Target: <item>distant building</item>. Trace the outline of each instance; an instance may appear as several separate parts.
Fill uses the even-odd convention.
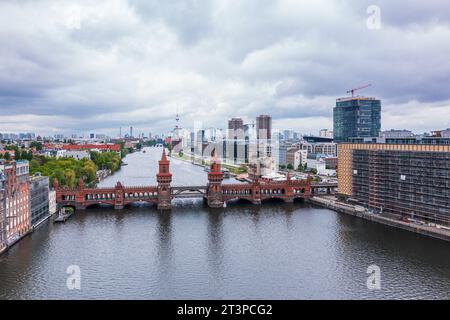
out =
[[[81,144],[73,145],[65,144],[67,145],[63,145],[63,149],[68,151],[83,150],[87,150],[103,152],[115,152],[120,153],[120,145],[118,144]]]
[[[393,130],[385,131],[381,132],[380,137],[383,138],[408,138],[415,137],[415,136],[411,131],[407,130],[397,130],[391,129]]]
[[[327,129],[322,129],[319,131],[319,135],[320,137],[333,138],[333,131],[331,131]]]
[[[49,210],[49,178],[45,176],[35,175],[30,178],[30,188],[31,220],[31,224],[33,228],[37,227],[41,223],[47,219],[48,219],[50,215]]]
[[[0,162],[0,173],[4,178],[4,200],[5,206],[4,221],[6,224],[6,241],[8,245],[11,245],[20,239],[31,231],[31,222],[30,197],[28,177],[29,171],[29,165],[28,161],[19,160],[21,161],[4,162]]]
[[[63,155],[63,157],[68,158],[72,158],[78,160],[84,159],[85,158],[90,159],[90,154],[88,151],[84,150],[67,150]]]
[[[333,111],[334,125],[333,133],[334,135],[334,141],[338,143],[344,142],[348,142],[351,137],[378,137],[381,129],[381,101],[375,98],[363,97],[351,97],[349,98],[336,99],[336,105]]]
[[[326,169],[335,170],[337,169],[338,163],[338,158],[336,157],[326,157],[324,158],[325,164]]]
[[[246,145],[244,137],[245,132],[243,120],[240,118],[233,118],[228,121],[228,138],[226,144],[226,157],[227,161],[233,163],[239,163],[237,162],[244,163],[245,161]]]
[[[307,162],[307,154],[308,154],[307,150],[302,150],[295,148],[291,148],[287,150],[286,157],[286,161],[287,165],[291,164],[296,171],[300,165],[304,166]]]
[[[271,116],[267,115],[261,115],[256,118],[256,122],[257,138],[259,140],[269,140],[271,139],[272,131],[272,120]]]

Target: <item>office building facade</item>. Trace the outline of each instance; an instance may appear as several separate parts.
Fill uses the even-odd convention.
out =
[[[336,100],[336,105],[333,111],[334,129],[333,128],[334,141],[335,143],[349,142],[349,138],[360,137],[379,137],[381,126],[381,101],[374,98],[364,97],[352,97],[350,98],[342,98]]]
[[[339,155],[338,162],[338,189],[339,195],[356,200],[375,212],[389,214],[396,216],[422,220],[446,225],[450,224],[450,146],[438,145],[369,144],[340,144],[338,151]]]
[[[49,177],[37,175],[30,178],[30,189],[31,217],[31,221],[32,227],[36,227],[42,222],[49,218],[50,215],[49,210]]]

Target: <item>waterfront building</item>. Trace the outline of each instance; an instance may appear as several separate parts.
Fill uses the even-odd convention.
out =
[[[353,199],[361,203],[375,212],[390,214],[397,216],[423,220],[443,224],[450,224],[450,145],[434,145],[418,144],[414,145],[396,144],[383,144],[363,143],[361,144],[340,144],[338,148],[338,191],[340,196]]]
[[[29,173],[29,165],[28,161],[20,160],[18,161],[5,162],[5,161],[0,162],[0,174],[3,174],[4,178],[4,198],[5,207],[6,239],[7,245],[13,244],[31,231],[31,221],[30,198],[28,175]]]
[[[375,98],[369,97],[350,97],[348,98],[341,98],[336,100],[336,105],[333,111],[334,125],[333,133],[335,142],[339,143],[344,142],[348,142],[351,137],[378,137],[381,129],[381,101]]]
[[[50,214],[49,209],[49,178],[38,174],[30,177],[30,193],[31,215],[31,224],[33,228],[37,227],[42,222],[49,218]]]
[[[6,204],[5,183],[5,179],[4,175],[1,171],[0,174],[0,253],[4,251],[7,247],[6,226],[7,226],[6,211]]]
[[[52,215],[56,213],[57,211],[56,195],[56,191],[54,190],[49,190],[49,194],[48,198],[49,202],[49,214]]]

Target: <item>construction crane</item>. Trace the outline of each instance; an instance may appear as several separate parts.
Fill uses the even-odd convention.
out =
[[[350,90],[347,91],[347,93],[351,93],[352,95],[352,97],[354,97],[354,93],[359,90],[361,90],[371,86],[371,84],[367,84],[367,85],[362,86],[358,88],[354,88]]]

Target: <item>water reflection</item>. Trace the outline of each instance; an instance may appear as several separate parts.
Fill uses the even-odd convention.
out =
[[[190,299],[221,298],[313,299],[430,298],[450,298],[450,247],[448,243],[369,222],[304,203],[287,204],[270,201],[259,206],[240,201],[230,202],[226,208],[210,209],[200,201],[187,199],[174,202],[174,208],[168,212],[160,212],[153,206],[140,208],[128,207],[122,210],[95,208],[78,212],[64,224],[54,225],[48,222],[0,258],[0,299],[22,298],[81,299],[135,298],[139,299],[180,298]],[[121,170],[121,179],[128,177],[128,185],[154,179],[159,151],[127,156],[128,165]],[[76,263],[82,268],[83,278],[82,290],[74,292],[66,289],[66,267]],[[175,176],[197,181],[205,179],[206,173],[199,167],[188,167],[183,162],[173,165],[171,170]],[[377,264],[382,271],[382,290],[372,292],[366,288],[367,266]],[[112,185],[117,177],[110,177]],[[132,179],[142,173],[138,180]]]

